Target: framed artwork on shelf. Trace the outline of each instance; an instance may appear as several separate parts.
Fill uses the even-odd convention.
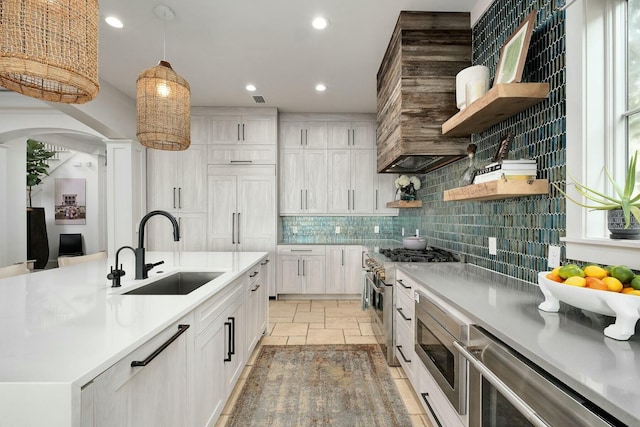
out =
[[[528,50],[537,12],[537,10],[533,10],[515,31],[506,41],[502,47],[499,61],[496,70],[494,81],[494,86],[501,83],[507,83],[520,82]]]

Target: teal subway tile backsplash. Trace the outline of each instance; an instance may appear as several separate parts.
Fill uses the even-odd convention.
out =
[[[341,239],[360,239],[364,238],[375,239],[387,239],[392,238],[394,234],[393,225],[393,217],[350,217],[290,216],[285,217],[281,217],[282,223],[282,238],[284,242],[293,241],[297,239],[303,239],[329,242]],[[335,230],[336,226],[340,226],[340,233],[336,235]],[[374,233],[375,226],[379,226],[379,234]],[[293,226],[297,227],[297,233],[293,233]]]

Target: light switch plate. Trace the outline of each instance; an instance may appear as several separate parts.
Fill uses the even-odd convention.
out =
[[[379,226],[377,225],[375,226],[374,227],[374,233],[377,234],[380,232]]]
[[[340,234],[341,230],[341,227],[340,226],[336,226],[335,228],[335,232],[336,234]]]
[[[420,233],[419,229],[416,229],[415,232],[415,236],[418,237],[419,237],[420,234],[418,233]]]
[[[405,235],[405,230],[404,226],[401,230],[401,233],[404,238]]]
[[[489,249],[489,254],[492,255],[497,255],[497,241],[495,237],[489,237],[488,241]]]
[[[292,232],[293,234],[297,234],[298,232],[298,227],[296,226],[292,226]]]
[[[559,246],[549,245],[548,250],[548,267],[550,268],[554,268],[560,266],[560,261],[561,249]]]

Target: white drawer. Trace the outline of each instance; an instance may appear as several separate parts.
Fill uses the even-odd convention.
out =
[[[414,318],[415,308],[413,300],[403,293],[398,293],[396,296],[395,314],[397,318],[397,323],[405,324],[413,334],[414,328]]]
[[[413,294],[414,290],[418,289],[416,282],[403,272],[399,269],[396,269],[396,281],[394,284],[397,294],[405,294],[408,298],[413,299]]]
[[[414,366],[419,361],[414,350],[414,340],[413,333],[404,324],[397,322],[397,327],[395,332],[396,336],[395,349],[396,356],[412,384],[416,382],[416,378],[414,372]],[[399,313],[396,313],[396,320],[398,321],[399,317]]]
[[[265,164],[272,165],[276,164],[277,152],[275,146],[263,145],[256,145],[242,144],[242,148],[237,145],[220,145],[216,144],[207,146],[208,164],[227,165],[248,165]]]
[[[431,420],[433,425],[437,425],[434,421],[434,416],[439,421],[440,425],[449,427],[464,427],[467,423],[467,416],[460,416],[453,407],[435,381],[419,359],[417,361],[414,372],[419,383],[418,388],[415,390],[419,400]]]
[[[278,245],[277,250],[278,254],[297,255],[301,255],[305,256],[316,255],[325,256],[325,245]]]

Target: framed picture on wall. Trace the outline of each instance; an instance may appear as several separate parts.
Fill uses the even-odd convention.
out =
[[[55,178],[55,224],[72,224],[81,225],[86,224],[86,180],[83,178]]]
[[[523,70],[537,13],[537,10],[533,10],[515,31],[506,41],[502,47],[499,61],[496,70],[494,82],[494,86],[501,83],[521,82]]]

